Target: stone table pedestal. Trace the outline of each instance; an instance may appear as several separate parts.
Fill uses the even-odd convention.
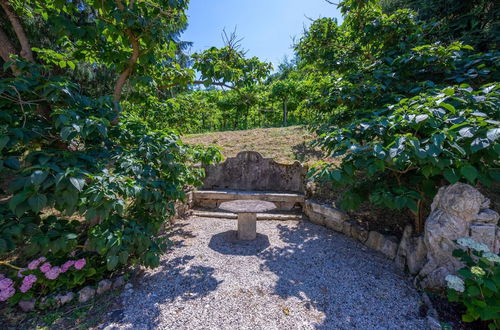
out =
[[[256,238],[256,214],[259,212],[264,212],[276,209],[276,205],[273,203],[265,201],[253,200],[237,200],[221,203],[219,208],[226,211],[237,213],[238,217],[238,239],[243,240],[252,240]]]

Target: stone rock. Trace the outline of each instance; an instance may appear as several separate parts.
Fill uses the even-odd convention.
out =
[[[27,313],[28,312],[34,311],[35,307],[35,299],[30,299],[32,300],[23,300],[19,301],[18,305],[22,311]]]
[[[415,275],[421,270],[424,265],[426,261],[426,256],[427,252],[423,237],[424,236],[413,237],[413,228],[411,225],[407,225],[404,230],[398,249],[395,260],[396,264],[399,268],[403,270],[407,268],[410,274]]]
[[[368,238],[368,234],[369,234],[368,230],[367,230],[363,228],[360,225],[354,224],[351,227],[351,237],[361,242],[361,243],[365,243]]]
[[[390,259],[394,259],[396,255],[398,247],[398,243],[396,238],[392,236],[386,236],[375,231],[370,231],[368,237],[367,242],[366,240],[365,245],[371,248],[384,254]]]
[[[295,203],[291,202],[276,202],[277,209],[282,210],[289,211],[294,209],[295,205]]]
[[[453,251],[459,247],[453,241],[463,237],[469,237],[470,227],[479,218],[494,222],[499,217],[484,209],[485,206],[489,205],[489,202],[478,190],[471,186],[463,183],[456,183],[452,185],[440,188],[431,206],[431,213],[427,219],[425,225],[424,241],[427,249],[427,262],[419,273],[421,287],[425,289],[428,288],[441,288],[445,286],[445,282],[444,278],[448,275],[456,272],[462,265],[460,261],[451,255]],[[480,235],[476,231],[476,237],[485,236],[484,232]],[[479,242],[487,244],[487,242],[481,241]]]
[[[494,252],[497,254],[499,254],[500,252],[500,230],[497,230],[496,235],[496,239],[495,248]]]
[[[476,219],[476,222],[481,222],[497,224],[499,219],[499,214],[493,210],[489,209],[482,209],[478,215]]]
[[[347,219],[347,215],[343,212],[333,207],[327,205],[323,205],[315,202],[309,202],[312,208],[312,211],[321,214],[326,218],[334,219],[340,222],[344,221]]]
[[[197,200],[197,206],[199,206],[205,208],[217,208],[217,200],[203,199],[199,199],[201,200]]]
[[[343,221],[339,221],[338,219],[332,218],[326,218],[325,216],[325,226],[330,229],[334,230],[338,232],[342,232],[343,230]]]
[[[123,276],[119,276],[114,280],[112,288],[115,289],[119,288],[125,285],[126,282],[124,277]]]
[[[312,212],[308,212],[307,216],[312,223],[323,226],[325,225],[325,220],[323,216],[317,213],[310,211]]]
[[[86,287],[85,287],[78,292],[79,297],[78,300],[80,303],[84,303],[88,301],[94,297],[96,293],[96,290],[93,288],[88,286]]]
[[[112,281],[105,279],[106,280],[101,280],[98,284],[96,291],[97,295],[100,295],[105,292],[111,289],[113,283],[112,282]]]
[[[56,302],[59,306],[63,305],[73,300],[73,299],[75,295],[73,292],[68,292],[65,294],[59,294],[54,297],[54,298]]]
[[[351,233],[352,225],[350,222],[346,221],[343,224],[342,233],[348,237],[351,237]]]
[[[473,222],[470,227],[470,236],[475,240],[483,243],[487,245],[490,251],[494,251],[495,247],[496,235],[496,230],[497,226],[495,223],[491,223]]]
[[[426,318],[427,328],[430,330],[441,330],[442,328],[442,327],[439,321],[433,317],[431,316],[427,316]]]

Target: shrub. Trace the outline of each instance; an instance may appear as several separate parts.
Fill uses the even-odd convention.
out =
[[[465,249],[456,249],[452,254],[459,259],[466,265],[458,271],[458,276],[449,274],[446,278],[448,289],[448,297],[449,301],[462,303],[466,308],[466,312],[462,316],[462,320],[466,322],[472,322],[478,320],[489,322],[489,329],[500,329],[500,257],[490,252],[488,247],[469,238],[457,239],[457,243]]]
[[[393,209],[408,209],[414,214],[416,229],[422,229],[423,205],[432,199],[440,186],[449,182],[465,181],[473,184],[480,183],[488,186],[500,180],[500,174],[496,165],[500,152],[499,144],[500,130],[498,123],[500,87],[497,83],[486,85],[475,91],[470,85],[451,86],[438,91],[420,94],[416,97],[404,99],[380,112],[365,118],[354,120],[351,124],[344,127],[324,127],[317,143],[329,154],[334,157],[343,157],[340,165],[323,164],[312,169],[311,174],[313,178],[331,180],[335,185],[347,187],[341,203],[342,208],[354,209],[364,200]]]

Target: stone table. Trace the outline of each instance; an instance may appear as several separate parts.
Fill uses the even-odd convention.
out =
[[[219,208],[226,211],[237,213],[238,217],[238,239],[243,240],[252,240],[256,238],[256,213],[260,212],[264,212],[276,209],[276,205],[270,202],[257,200],[233,200],[235,201],[224,202],[220,204]]]

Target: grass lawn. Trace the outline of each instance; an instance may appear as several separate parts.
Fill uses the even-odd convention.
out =
[[[216,132],[200,134],[192,134],[184,136],[182,140],[189,144],[204,145],[218,145],[221,149],[224,157],[234,157],[241,151],[249,150],[258,152],[267,158],[273,158],[277,161],[283,163],[292,163],[298,160],[303,163],[313,163],[323,157],[321,150],[309,147],[310,142],[316,137],[314,133],[308,132],[304,126],[290,126],[289,127],[263,128],[247,130]]]

